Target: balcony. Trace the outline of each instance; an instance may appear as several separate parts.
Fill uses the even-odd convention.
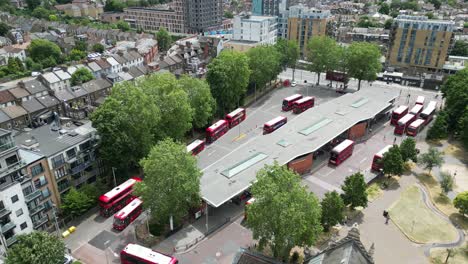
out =
[[[24,161],[20,160],[19,161],[13,164],[11,164],[4,168],[0,169],[0,174],[9,174],[13,172],[18,170],[26,164]]]
[[[10,247],[17,242],[17,237],[15,236],[13,236],[11,237],[7,239],[6,238],[7,247]]]
[[[37,229],[47,223],[49,219],[48,218],[45,214],[42,218],[37,221],[33,222],[33,228],[36,229]]]
[[[89,160],[91,161],[84,162],[70,169],[70,174],[75,174],[80,172],[84,170],[90,166],[92,165],[93,161]]]
[[[40,205],[39,205],[32,209],[29,209],[30,215],[31,216],[32,216],[44,210],[45,208],[46,207],[42,204]]]
[[[15,147],[15,143],[12,141],[10,141],[2,145],[0,145],[0,153],[8,150]]]
[[[41,190],[37,190],[25,196],[25,201],[28,202],[29,202],[35,199],[40,197],[41,195]]]
[[[38,180],[34,182],[35,188],[38,189],[48,184],[48,181],[46,180],[42,181]]]
[[[58,188],[59,192],[61,193],[69,189],[70,187],[70,185],[68,181],[66,184],[59,185]]]
[[[11,212],[11,211],[3,207],[4,208],[0,209],[0,219],[12,213]]]
[[[1,227],[2,233],[5,233],[12,229],[16,227],[16,225],[12,222],[11,221],[6,224],[2,226]]]

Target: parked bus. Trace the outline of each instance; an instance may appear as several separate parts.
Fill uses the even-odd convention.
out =
[[[254,201],[255,203],[255,198],[253,197],[251,198],[245,202],[245,206],[244,211],[245,209],[244,214],[244,218],[247,218],[247,206],[253,203]]]
[[[152,249],[141,246],[136,244],[130,243],[122,250],[120,254],[121,264],[178,264],[178,260],[175,258],[152,250]]]
[[[120,231],[124,229],[140,215],[142,211],[142,205],[143,201],[138,198],[135,198],[135,199],[118,212],[114,215],[114,217],[113,228]]]
[[[295,94],[283,99],[282,110],[284,111],[288,111],[292,109],[293,107],[294,102],[304,97],[300,94]]]
[[[416,136],[424,127],[425,120],[421,119],[416,119],[418,120],[413,121],[408,127],[406,131],[406,134],[410,136]]]
[[[418,96],[416,100],[416,104],[423,105],[424,105],[425,97],[423,96]]]
[[[198,139],[194,141],[186,147],[188,153],[190,153],[194,156],[201,152],[203,149],[204,151],[205,143],[203,140],[201,140]]]
[[[417,104],[415,106],[414,105],[410,111],[410,114],[412,114],[416,116],[417,117],[418,117],[420,113],[421,113],[423,109],[423,105]]]
[[[326,80],[340,82],[342,82],[346,84],[348,83],[349,79],[347,74],[342,72],[336,71],[327,71],[326,74]]]
[[[330,157],[329,162],[330,163],[336,166],[340,164],[352,155],[354,146],[354,141],[347,139],[346,139],[332,149]]]
[[[285,124],[287,123],[287,118],[282,116],[279,116],[271,120],[264,124],[263,131],[263,135],[271,133],[281,127]]]
[[[393,111],[391,118],[391,125],[396,125],[399,119],[406,115],[408,112],[408,106],[399,106],[398,108]]]
[[[383,165],[381,162],[382,159],[384,154],[392,147],[392,145],[388,145],[382,149],[377,153],[374,156],[372,162],[371,169],[374,171],[379,171],[382,169]]]
[[[136,197],[132,195],[133,187],[136,182],[140,182],[142,180],[135,177],[126,181],[105,194],[100,196],[99,198],[100,214],[105,217],[108,217],[124,207],[126,205],[136,198]]]
[[[402,135],[405,133],[406,129],[413,120],[414,122],[414,120],[416,116],[412,114],[406,114],[405,116],[400,119],[395,127],[394,132],[394,134]]]
[[[225,120],[229,123],[229,127],[231,128],[235,126],[241,122],[245,120],[246,116],[246,110],[243,108],[239,108],[226,115]]]
[[[207,143],[211,143],[215,141],[220,137],[226,133],[229,129],[229,125],[227,121],[225,120],[219,120],[206,129],[206,139]]]
[[[420,118],[425,120],[424,126],[425,125],[427,125],[432,120],[433,116],[435,113],[437,105],[437,102],[435,101],[431,101],[425,109],[421,112],[420,117]]]
[[[308,96],[294,102],[293,107],[293,111],[296,115],[297,114],[301,113],[314,106],[315,98],[310,96]]]

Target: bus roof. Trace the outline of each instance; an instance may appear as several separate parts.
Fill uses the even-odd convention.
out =
[[[284,100],[289,101],[295,100],[296,99],[300,97],[302,97],[302,95],[300,94],[296,94],[292,95],[288,97],[284,98]]]
[[[354,141],[347,139],[345,139],[345,140],[336,146],[332,149],[332,152],[336,152],[339,153],[354,143]]]
[[[100,196],[99,200],[106,203],[116,196],[121,193],[121,191],[133,186],[138,181],[136,178],[133,178],[129,179],[123,183],[109,191],[103,195]]]
[[[418,119],[414,121],[410,124],[410,127],[412,127],[416,128],[422,125],[422,124],[426,121],[422,119]]]
[[[386,146],[378,152],[375,154],[375,155],[379,157],[383,157],[383,156],[392,146],[393,145],[388,145]]]
[[[399,120],[398,121],[399,126],[401,124],[405,124],[413,118],[414,118],[414,114],[407,114],[404,116]]]
[[[401,105],[403,106],[400,106],[393,111],[395,113],[400,114],[408,109],[408,106],[407,106]]]
[[[416,100],[416,104],[419,104],[423,105],[425,100],[425,97],[423,96],[418,96]]]
[[[144,247],[136,244],[132,244],[130,243],[122,250],[125,252],[130,255],[136,256],[147,261],[148,261],[159,264],[168,264],[172,263],[173,258],[160,253],[156,252],[149,248]]]
[[[270,126],[277,123],[278,122],[284,119],[286,119],[286,117],[280,116],[277,117],[265,123],[265,125]]]
[[[294,102],[296,104],[301,104],[307,101],[315,99],[313,98],[315,97],[308,96],[306,97],[305,97]]]
[[[410,112],[411,114],[415,114],[415,115],[419,113],[422,110],[423,106],[424,105],[417,104],[414,106],[413,107]]]
[[[428,115],[435,111],[437,104],[437,102],[435,101],[431,101],[427,106],[422,112],[423,113],[421,114]]]
[[[250,199],[246,201],[246,205],[251,204],[254,202],[255,202],[255,198],[254,197],[250,198]]]
[[[242,108],[237,108],[237,109],[233,111],[226,115],[226,117],[227,117],[231,118],[244,111],[246,109]]]
[[[127,205],[114,215],[115,218],[124,219],[134,210],[143,203],[141,199],[135,198],[132,202]]]
[[[187,144],[186,150],[187,148],[187,152],[191,152],[191,151],[205,141],[201,140],[198,139],[194,141],[188,145]]]
[[[226,123],[227,123],[226,120],[222,119],[223,120],[220,120],[213,124],[209,127],[206,129],[212,131]]]

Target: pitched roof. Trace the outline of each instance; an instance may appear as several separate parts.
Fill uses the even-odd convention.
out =
[[[31,94],[35,94],[41,92],[46,91],[49,89],[41,83],[41,82],[36,79],[35,79],[27,81],[21,82],[18,84],[25,89]]]
[[[60,101],[66,101],[71,100],[75,98],[76,97],[67,90],[65,89],[58,91],[55,92],[55,97]]]
[[[60,103],[59,100],[54,97],[49,95],[45,95],[45,96],[38,97],[37,100],[39,101],[45,106],[49,108],[49,107],[53,107],[59,104]]]
[[[111,55],[118,63],[123,64],[127,61],[119,55],[117,54],[113,54]]]
[[[39,102],[36,98],[30,98],[32,99],[22,102],[22,106],[27,112],[32,113],[45,109],[46,107]]]
[[[55,83],[60,82],[60,78],[52,72],[47,72],[49,73],[42,74],[42,77],[49,83]]]
[[[4,90],[0,91],[0,103],[6,103],[11,102],[15,100],[15,97],[7,90]]]
[[[10,89],[9,92],[17,99],[29,96],[30,95],[28,91],[26,89],[19,87],[15,87],[17,88]]]
[[[27,113],[25,109],[23,107],[15,105],[10,105],[12,106],[8,106],[2,109],[11,119],[14,119],[22,116],[27,115]]]
[[[0,124],[11,120],[11,118],[4,112],[0,109]]]
[[[66,80],[71,79],[71,75],[69,73],[62,70],[57,71],[53,72],[62,80]]]
[[[106,69],[111,67],[111,64],[108,63],[107,60],[103,59],[98,59],[100,60],[95,61],[102,69]]]
[[[92,93],[105,89],[112,87],[112,84],[108,81],[104,79],[95,79],[97,80],[92,80],[88,82],[82,84],[82,86],[88,93]]]
[[[102,68],[94,61],[90,63],[88,63],[88,67],[92,70],[90,71],[96,72],[102,70]]]
[[[265,256],[260,253],[253,252],[247,249],[243,248],[242,247],[236,255],[232,263],[235,264],[285,264],[282,262],[280,262],[272,258]]]

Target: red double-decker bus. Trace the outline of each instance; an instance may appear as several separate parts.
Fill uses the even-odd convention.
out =
[[[308,96],[294,102],[293,105],[293,111],[296,115],[297,114],[301,113],[314,106],[315,98],[310,96]]]
[[[408,106],[399,106],[398,108],[393,111],[391,118],[391,125],[396,125],[399,119],[400,119],[405,115],[408,113]]]
[[[346,139],[332,149],[330,157],[329,162],[330,163],[336,166],[340,164],[352,155],[354,146],[354,141],[347,139]]]
[[[178,260],[175,258],[152,250],[152,249],[148,248],[135,244],[130,243],[122,250],[120,254],[121,264],[178,264]]]
[[[230,129],[246,119],[246,110],[243,108],[239,108],[226,115],[225,119],[229,124]]]
[[[421,112],[420,117],[420,118],[425,120],[425,125],[427,125],[432,120],[436,110],[437,104],[437,102],[435,101],[431,101],[425,109]]]
[[[423,96],[418,96],[415,103],[420,105],[424,105],[425,97]]]
[[[143,202],[139,198],[135,198],[135,199],[118,212],[114,215],[114,217],[113,228],[120,231],[124,229],[140,215],[142,211],[142,206]]]
[[[227,121],[225,120],[220,120],[218,121],[206,129],[206,139],[207,143],[211,143],[215,141],[220,137],[226,133],[229,129],[229,125]]]
[[[410,114],[412,114],[416,116],[417,117],[418,117],[420,113],[421,113],[423,109],[423,105],[419,104],[416,104],[415,107],[414,105],[410,111]]]
[[[247,207],[251,204],[255,202],[255,198],[253,197],[251,198],[245,202],[245,207],[244,211],[245,209],[244,214],[244,218],[247,218]]]
[[[194,141],[186,147],[188,153],[190,153],[194,156],[201,152],[203,149],[204,151],[205,143],[203,140],[201,140],[198,139]]]
[[[293,107],[294,102],[304,97],[300,94],[295,94],[283,99],[282,108],[283,111],[288,111],[292,109]]]
[[[371,169],[374,171],[379,171],[382,169],[383,165],[381,161],[383,157],[383,156],[392,146],[393,145],[388,145],[382,149],[377,153],[374,156],[372,162]]]
[[[133,177],[113,189],[105,194],[100,196],[99,198],[100,214],[105,217],[107,217],[113,214],[117,211],[121,209],[126,205],[136,198],[136,197],[132,195],[134,183],[142,181],[138,177]]]
[[[263,131],[263,135],[271,133],[276,130],[283,126],[283,125],[287,123],[287,118],[282,116],[279,116],[271,120],[264,124]]]
[[[418,119],[414,121],[407,127],[406,134],[410,136],[416,136],[424,127],[425,120],[422,119]]]
[[[405,133],[406,129],[416,117],[415,115],[411,114],[407,114],[399,120],[395,126],[394,133],[395,134],[401,135]]]

